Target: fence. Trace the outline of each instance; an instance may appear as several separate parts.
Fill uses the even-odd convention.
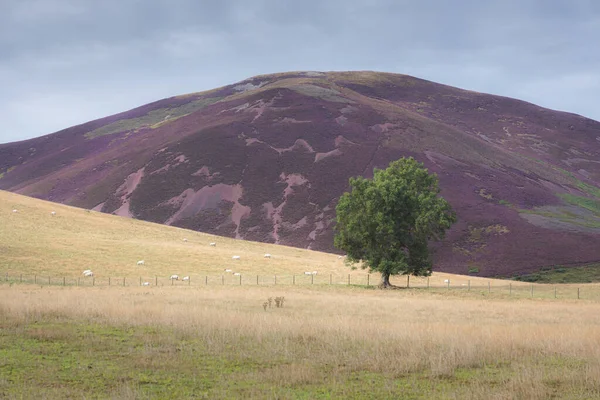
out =
[[[311,275],[252,275],[248,274],[240,275],[227,274],[219,275],[190,275],[187,280],[172,280],[167,277],[156,276],[122,277],[61,277],[57,276],[12,274],[6,273],[0,280],[1,284],[28,284],[56,286],[75,286],[88,287],[95,286],[106,287],[117,286],[123,287],[146,286],[150,287],[165,286],[232,286],[309,285],[348,285],[367,287],[375,287],[379,282],[379,276],[368,274],[349,274],[345,275],[333,274]],[[401,288],[408,288],[422,290],[430,290],[440,293],[455,292],[475,292],[482,295],[499,295],[523,298],[543,298],[600,300],[600,286],[590,285],[562,284],[558,285],[542,284],[530,284],[522,282],[500,281],[486,281],[480,278],[476,280],[461,279],[454,282],[447,280],[433,279],[429,277],[407,277],[393,277],[392,283]]]

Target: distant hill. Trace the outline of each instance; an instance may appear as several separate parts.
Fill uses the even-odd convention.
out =
[[[371,176],[373,167],[385,168],[391,160],[411,155],[439,175],[442,191],[460,217],[445,241],[435,247],[435,269],[458,273],[477,271],[479,275],[507,275],[538,270],[538,266],[600,260],[600,123],[580,116],[549,110],[522,101],[458,89],[403,75],[373,72],[294,72],[259,76],[215,90],[164,99],[138,108],[31,140],[0,145],[0,189],[89,209],[238,238],[329,251],[333,250],[332,242],[336,200],[348,187],[348,178],[357,175]]]

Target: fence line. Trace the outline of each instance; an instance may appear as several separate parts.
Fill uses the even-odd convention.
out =
[[[191,275],[188,280],[172,280],[167,277],[153,276],[139,276],[137,280],[130,277],[81,277],[51,276],[35,274],[28,276],[22,274],[14,275],[7,273],[1,278],[0,284],[34,284],[44,286],[64,286],[85,287],[89,286],[126,287],[147,286],[151,287],[164,286],[234,286],[265,286],[326,285],[375,287],[378,283],[373,283],[370,274],[360,275],[356,274],[338,275],[330,274],[312,275],[253,275],[249,274],[237,275],[230,274],[210,275]],[[406,276],[393,278],[393,284],[405,288],[446,292],[448,291],[479,292],[483,294],[500,294],[517,297],[568,299],[593,299],[600,300],[600,286],[588,286],[583,288],[572,284],[561,284],[557,285],[516,282],[484,282],[480,279],[474,284],[469,280],[459,280],[460,284],[454,283],[447,279],[443,281],[432,282],[430,277],[414,277]]]

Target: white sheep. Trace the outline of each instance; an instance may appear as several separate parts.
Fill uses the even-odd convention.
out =
[[[186,238],[184,238],[183,241],[186,242],[189,240]]]
[[[312,270],[311,275],[317,275],[317,271],[313,271]]]
[[[189,281],[190,279],[190,277],[188,276],[186,276],[181,279],[184,281]]]
[[[170,276],[170,279],[173,280],[179,280],[179,276],[175,274],[174,274]]]
[[[216,243],[212,242],[208,244],[211,246],[214,247],[216,246]]]
[[[449,283],[450,282],[449,279],[445,279],[444,282],[445,283]]]
[[[338,257],[338,259],[342,259],[343,258],[340,254]]]
[[[84,277],[93,277],[94,274],[93,273],[91,270],[87,270],[83,272]]]
[[[55,210],[54,212],[53,210],[51,213],[52,216],[55,216],[56,214]]]
[[[17,209],[13,209],[12,211],[13,213],[17,213],[19,211]]]
[[[143,281],[142,286],[150,286],[150,283],[148,282],[144,282]]]
[[[271,258],[271,254],[267,253],[264,255],[264,258]]]
[[[145,261],[143,260],[139,260],[138,262],[137,260],[137,265],[144,265],[145,263]]]
[[[312,275],[312,272],[308,271],[306,271],[305,270],[304,275]]]
[[[225,269],[224,272],[229,272],[229,273],[234,271],[231,270],[233,269]]]
[[[231,257],[233,258],[231,259],[236,260],[240,260],[241,257],[239,255],[235,255]]]
[[[240,276],[241,274],[242,273],[236,272],[232,274],[235,276]]]

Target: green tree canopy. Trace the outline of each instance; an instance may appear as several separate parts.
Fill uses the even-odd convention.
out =
[[[374,169],[374,179],[366,179],[362,177],[350,178],[351,191],[343,194],[336,208],[335,246],[346,252],[348,262],[353,263],[362,262],[362,268],[368,268],[372,272],[380,272],[382,276],[381,287],[390,287],[389,276],[400,274],[426,276],[431,274],[432,266],[428,246],[429,239],[439,240],[456,220],[455,214],[447,201],[438,195],[439,191],[437,176],[429,173],[422,164],[411,157],[393,161],[386,170]]]

